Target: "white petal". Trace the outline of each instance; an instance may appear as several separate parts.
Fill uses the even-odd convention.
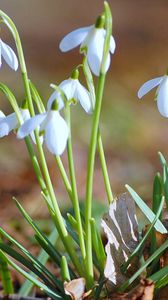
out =
[[[47,118],[48,118],[48,121],[45,128],[45,139],[46,145],[49,151],[53,154],[57,155],[61,155],[65,149],[67,142],[67,141],[69,134],[69,129],[66,122],[65,121],[60,115],[58,111],[50,111]]]
[[[55,101],[53,100],[58,100],[59,104],[58,110],[60,110],[64,107],[64,103],[58,91],[54,91],[51,95],[47,103],[47,109],[50,110],[53,102]]]
[[[78,80],[78,84],[75,95],[75,99],[79,101],[81,105],[87,113],[92,113],[93,111],[93,109],[90,95],[86,88],[83,85],[82,86]]]
[[[12,69],[16,71],[18,68],[18,60],[15,53],[14,52],[10,46],[9,46],[1,40],[0,42],[1,44],[1,54],[6,62]]]
[[[20,111],[23,119],[23,121],[25,121],[31,118],[30,113],[28,109],[22,109],[21,107]]]
[[[30,119],[31,118],[30,113],[28,109],[20,109],[22,116],[24,122]],[[31,138],[34,143],[35,145],[36,143],[36,139],[34,133],[35,132],[31,132],[30,134]],[[43,136],[39,136],[40,142],[42,145],[43,141]],[[38,132],[40,128],[39,127],[38,125],[37,128]]]
[[[95,28],[94,33],[92,36],[92,38],[89,43],[88,45],[88,49],[87,56],[88,62],[93,73],[97,76],[99,76],[101,63],[102,61],[103,56],[104,38],[104,34],[103,29],[99,29]]]
[[[87,27],[83,27],[75,30],[66,35],[61,41],[59,47],[62,52],[66,52],[76,47],[81,44],[86,37],[88,33],[92,27],[93,26],[89,26]]]
[[[111,61],[110,52],[107,56],[107,58],[105,66],[105,74],[107,72],[110,66]]]
[[[17,128],[18,126],[18,121],[15,113],[13,113],[9,115],[0,119],[0,137],[2,137],[9,134],[9,132]]]
[[[0,123],[0,138],[1,138],[9,134],[9,127],[7,123]]]
[[[5,115],[1,110],[0,113],[0,120],[5,117]]]
[[[110,39],[110,51],[113,55],[114,54],[116,46],[116,44],[113,36],[111,36]]]
[[[26,121],[25,122],[19,129],[17,133],[17,137],[20,139],[21,139],[30,134],[43,122],[46,117],[47,114],[45,113],[43,114],[39,114],[31,118]]]
[[[77,87],[78,81],[77,79],[73,79],[69,78],[69,79],[62,81],[60,85],[59,86],[60,88],[64,93],[68,101],[69,100],[71,99],[74,98],[74,95]]]
[[[138,98],[141,98],[155,87],[160,84],[163,79],[163,75],[162,77],[158,77],[150,80],[146,82],[142,85],[138,91]]]
[[[158,91],[157,102],[158,109],[161,115],[168,118],[168,76],[165,76],[165,77],[160,86]]]

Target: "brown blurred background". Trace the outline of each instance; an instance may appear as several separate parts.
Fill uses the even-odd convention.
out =
[[[108,75],[101,119],[101,128],[113,190],[115,195],[124,191],[124,184],[128,183],[139,192],[144,199],[150,200],[152,191],[152,180],[156,171],[161,169],[157,153],[160,149],[167,157],[168,139],[168,121],[159,114],[154,99],[154,92],[145,97],[142,101],[137,99],[137,91],[141,84],[150,79],[164,74],[167,68],[168,36],[167,22],[168,0],[114,0],[109,2],[113,13],[113,33],[117,46]],[[0,0],[0,9],[4,10],[14,21],[20,33],[28,69],[29,76],[39,89],[45,102],[52,91],[49,86],[50,82],[59,84],[63,80],[68,77],[73,67],[82,61],[77,49],[65,54],[61,53],[58,48],[59,42],[64,35],[76,28],[92,24],[103,9],[103,1],[97,0],[92,1],[66,0]],[[9,137],[0,140],[0,182],[1,224],[5,222],[15,214],[15,209],[11,197],[16,196],[23,201],[31,214],[45,216],[42,202],[23,142],[17,141],[12,133]],[[74,152],[80,197],[84,198],[88,139],[89,139],[90,117],[85,115],[80,107],[73,107]],[[0,73],[0,80],[8,84],[15,93],[20,102],[24,97],[22,84],[19,72],[14,73],[3,63]],[[94,197],[99,200],[106,201],[104,187],[98,157],[96,165]],[[50,155],[48,155],[51,170],[59,199],[66,199],[66,194],[59,179],[59,174]],[[11,36],[2,24],[1,33],[3,40],[14,46]],[[1,107],[6,113],[10,111],[9,106],[1,94]],[[63,160],[67,165],[65,153]]]

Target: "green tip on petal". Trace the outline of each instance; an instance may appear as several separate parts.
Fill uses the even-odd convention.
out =
[[[71,79],[78,79],[79,77],[79,73],[78,69],[76,69],[72,71],[71,75]]]
[[[168,77],[168,69],[167,67],[166,74]]]
[[[103,15],[99,16],[96,21],[95,26],[95,28],[104,28],[105,22],[105,18],[104,13]]]
[[[52,110],[58,111],[59,107],[59,102],[57,98],[56,100],[54,100],[52,104],[51,109]]]
[[[24,99],[21,105],[21,108],[24,109],[28,109],[28,103],[26,99]]]

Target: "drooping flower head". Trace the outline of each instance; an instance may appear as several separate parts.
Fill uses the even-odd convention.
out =
[[[87,113],[92,113],[93,110],[91,98],[90,94],[84,86],[80,83],[78,78],[79,76],[79,72],[76,68],[72,73],[70,78],[61,82],[60,86],[59,84],[59,89],[64,93],[68,102],[79,102],[83,108]],[[64,105],[60,95],[59,91],[54,91],[50,97],[48,101],[47,108],[50,109],[52,104],[55,99],[59,99],[60,106],[59,108],[60,110],[63,106]]]
[[[155,78],[148,81],[144,83],[141,87],[138,92],[138,97],[141,98],[154,88],[158,86],[158,87],[156,91],[156,95],[157,105],[159,111],[161,115],[168,118],[168,75],[163,75],[165,76]]]
[[[87,58],[88,63],[93,73],[97,76],[99,76],[101,64],[103,57],[103,52],[106,33],[106,31],[104,28],[104,16],[100,16],[97,20],[96,24],[91,26],[80,28],[73,31],[65,36],[60,43],[60,49],[62,52],[66,52],[80,45],[80,51],[85,53]],[[110,52],[113,54],[115,50],[115,41],[112,35],[110,38]],[[107,58],[106,65],[106,70],[104,71],[107,71],[110,65],[110,53],[109,53]]]
[[[0,68],[2,64],[2,58],[4,59],[11,69],[15,70],[15,72],[18,68],[18,60],[16,55],[10,46],[3,42],[1,38],[0,41]]]
[[[53,154],[57,155],[61,155],[65,149],[67,142],[67,141],[69,134],[69,129],[67,124],[63,118],[61,116],[58,110],[59,109],[59,105],[57,100],[55,100],[52,104],[51,109],[50,109],[46,112],[42,114],[39,114],[31,118],[24,123],[19,129],[17,135],[18,138],[21,139],[27,136],[37,128],[39,128],[39,133],[44,136],[44,140],[49,151]]]
[[[16,130],[18,129],[20,125],[17,117],[15,112],[6,116],[5,115],[1,110],[0,113],[0,138],[1,138],[9,134],[12,130]],[[30,118],[30,114],[28,109],[24,107],[23,107],[21,108],[20,109],[20,113],[22,117],[23,121],[25,121],[29,119]]]

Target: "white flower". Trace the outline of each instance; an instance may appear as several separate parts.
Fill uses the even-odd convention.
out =
[[[164,75],[164,76],[153,79],[152,79],[148,81],[142,85],[138,92],[138,97],[141,98],[150,91],[157,86],[158,86],[158,88],[156,92],[157,104],[158,109],[161,115],[165,117],[168,117],[168,75]]]
[[[44,140],[49,151],[53,154],[57,155],[61,155],[65,149],[67,141],[69,134],[69,129],[66,122],[65,121],[61,116],[59,112],[59,111],[51,109],[52,110],[49,110],[45,113],[36,115],[25,122],[19,129],[17,135],[18,138],[21,139],[28,135],[37,128],[39,127],[39,132],[44,135]]]
[[[80,83],[78,79],[69,78],[69,79],[63,81],[59,86],[59,87],[63,92],[65,95],[68,101],[72,100],[73,99],[77,102],[79,102],[83,108],[87,113],[92,113],[93,110],[92,105],[90,94],[84,86]],[[54,100],[57,99],[59,99],[60,106],[59,109],[63,109],[62,108],[64,104],[60,94],[58,91],[54,91],[50,97],[48,101],[47,108],[50,109]]]
[[[87,61],[93,73],[97,76],[99,76],[101,64],[103,56],[103,52],[106,33],[106,30],[103,28],[98,28],[93,25],[92,26],[80,28],[76,30],[73,31],[65,36],[60,43],[59,47],[62,52],[66,52],[80,45],[81,52],[85,51],[86,48]],[[113,54],[115,50],[116,45],[113,36],[111,36],[110,39],[110,52]],[[107,58],[106,67],[105,71],[107,71],[110,65],[110,53],[109,53]]]
[[[14,52],[10,46],[5,43],[0,39],[0,68],[2,64],[2,56],[3,58],[9,66],[11,68],[16,71],[18,68],[18,60],[15,53]]]
[[[13,130],[15,130],[19,128],[19,126],[20,126],[15,112],[7,116],[1,111],[0,112],[0,138],[1,138],[7,135]],[[30,118],[30,114],[28,109],[20,109],[20,112],[22,116],[24,122]]]

